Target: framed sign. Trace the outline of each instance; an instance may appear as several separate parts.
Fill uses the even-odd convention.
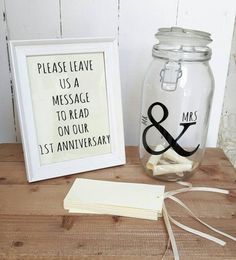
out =
[[[117,44],[114,39],[60,39],[54,40],[10,41],[11,60],[17,103],[28,181],[31,182],[65,175],[118,165],[125,163],[122,111]]]

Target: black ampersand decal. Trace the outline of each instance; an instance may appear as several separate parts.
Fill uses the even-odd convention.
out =
[[[200,145],[198,143],[198,146],[192,151],[187,151],[182,148],[178,143],[179,138],[180,139],[190,126],[196,124],[196,122],[182,123],[179,124],[184,127],[183,128],[183,129],[176,139],[173,138],[170,134],[165,128],[161,126],[161,123],[166,120],[169,114],[167,107],[163,104],[159,102],[154,102],[149,108],[147,113],[150,120],[152,124],[146,127],[143,132],[142,137],[142,139],[143,145],[147,152],[154,155],[159,155],[165,152],[171,147],[175,150],[174,151],[180,155],[185,157],[190,156],[196,152]],[[151,149],[147,143],[146,137],[148,130],[153,127],[154,127],[159,131],[169,144],[166,148],[160,151],[155,151]],[[159,106],[161,107],[163,111],[163,115],[162,119],[158,122],[156,121],[152,115],[152,110],[155,106]]]

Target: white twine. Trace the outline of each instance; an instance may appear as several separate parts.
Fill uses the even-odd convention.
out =
[[[236,241],[236,237],[234,237],[211,226],[200,219],[179,199],[174,196],[175,195],[186,192],[193,191],[202,191],[219,193],[224,194],[229,194],[229,191],[227,190],[215,188],[205,187],[193,187],[191,183],[185,182],[177,182],[180,184],[188,187],[166,192],[164,195],[164,199],[169,199],[173,201],[184,208],[188,213],[190,215],[199,222],[211,230],[228,238],[234,241]],[[179,222],[169,215],[169,214],[166,208],[165,203],[163,203],[163,217],[171,243],[174,257],[175,260],[179,260],[179,254],[176,242],[173,231],[171,226],[171,222],[184,230],[191,233],[207,239],[212,241],[222,246],[223,246],[227,243],[226,242],[211,235],[200,231],[189,227]]]

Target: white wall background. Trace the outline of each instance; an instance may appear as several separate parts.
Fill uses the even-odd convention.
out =
[[[226,85],[225,94],[220,127],[219,134],[218,144],[225,152],[228,157],[236,169],[236,101],[236,45],[236,22],[234,32],[232,44],[230,59],[228,74]]]
[[[203,0],[96,0],[13,0],[0,0],[0,110],[0,142],[20,142],[20,136],[16,112],[14,105],[14,92],[11,85],[11,76],[9,70],[7,47],[8,40],[25,39],[35,39],[69,37],[89,37],[112,36],[118,38],[119,46],[124,119],[126,144],[138,145],[139,119],[142,80],[148,65],[152,58],[151,53],[152,46],[156,42],[154,35],[159,27],[181,26],[193,29],[205,30],[211,32],[214,41],[212,45],[213,55],[211,63],[216,83],[216,87],[214,96],[207,144],[214,147],[217,143],[217,139],[227,75],[236,9],[236,0],[230,0],[225,1]]]

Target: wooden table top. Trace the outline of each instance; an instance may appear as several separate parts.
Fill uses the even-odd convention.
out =
[[[172,252],[165,226],[162,217],[157,221],[142,220],[123,217],[100,215],[70,214],[63,209],[63,200],[76,177],[142,183],[165,184],[168,191],[181,187],[175,183],[166,183],[154,180],[144,174],[139,161],[137,147],[127,147],[126,151],[127,157],[127,165],[115,167],[28,184],[26,179],[22,148],[20,144],[0,144],[0,259],[22,259],[26,260],[39,259],[123,259],[173,259]],[[199,170],[189,181],[195,186],[205,186],[222,188],[231,190],[230,195],[225,195],[206,192],[191,192],[177,196],[184,202],[204,221],[213,226],[236,237],[236,172],[220,149],[207,149],[205,158]],[[219,260],[236,259],[236,242],[215,234],[198,223],[185,213],[183,209],[170,201],[165,201],[169,212],[175,219],[189,226],[206,232],[223,239],[228,243],[223,247],[212,242],[191,234],[173,225],[173,229],[180,255],[180,259],[210,259]]]

